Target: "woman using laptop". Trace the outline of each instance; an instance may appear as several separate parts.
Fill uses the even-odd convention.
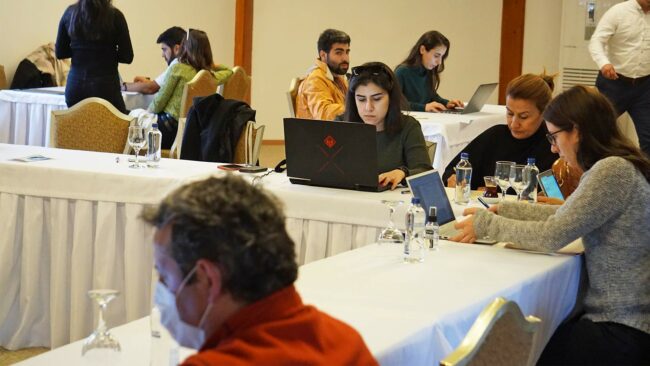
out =
[[[344,120],[352,122],[361,122],[376,126],[379,176],[379,184],[384,186],[389,185],[394,190],[408,176],[432,169],[432,164],[428,155],[423,134],[419,123],[413,117],[404,115],[401,111],[404,100],[395,76],[388,66],[380,62],[369,62],[357,67],[353,68],[346,100]]]
[[[575,86],[556,97],[545,110],[544,117],[548,130],[547,137],[553,148],[570,166],[585,171],[577,188],[562,206],[555,206],[508,202],[487,210],[467,209],[464,214],[472,216],[454,226],[463,231],[451,240],[470,243],[478,237],[488,236],[497,240],[512,242],[521,248],[542,251],[555,251],[581,236],[585,249],[585,260],[589,283],[584,303],[585,314],[562,324],[553,335],[540,358],[538,365],[557,364],[646,364],[650,358],[650,225],[650,159],[622,135],[617,126],[614,108],[605,96],[590,88]]]
[[[483,176],[494,176],[496,161],[511,161],[525,165],[529,157],[535,158],[537,167],[542,171],[549,170],[559,155],[551,151],[550,145],[545,136],[547,131],[543,121],[542,113],[551,100],[554,86],[553,77],[543,73],[539,75],[531,74],[525,74],[518,77],[509,82],[506,89],[506,124],[496,125],[486,130],[469,143],[462,151],[469,153],[469,160],[473,168],[471,183],[471,190],[484,186]],[[455,187],[455,173],[454,169],[460,160],[460,153],[447,165],[442,178],[448,187]]]
[[[416,111],[437,112],[451,108],[464,106],[463,102],[456,99],[448,100],[438,95],[437,90],[440,84],[440,74],[444,71],[445,61],[449,54],[450,43],[448,39],[438,31],[430,31],[423,34],[412,48],[407,58],[396,67],[395,73],[403,94],[410,104],[410,110]]]

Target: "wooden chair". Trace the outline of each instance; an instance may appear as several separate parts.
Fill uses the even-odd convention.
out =
[[[218,87],[216,78],[207,70],[200,70],[191,81],[185,84],[181,101],[179,119],[187,117],[187,113],[192,105],[194,97],[202,97],[214,94],[217,92]]]
[[[561,158],[558,158],[553,164],[551,168],[554,175],[557,181],[563,196],[564,196],[565,200],[573,193],[579,184],[582,173],[579,169],[569,167],[568,163]]]
[[[81,150],[117,153],[128,153],[129,147],[127,142],[129,126],[134,118],[122,113],[106,100],[93,97],[85,99],[67,110],[51,111],[50,147]]]
[[[287,99],[289,107],[290,115],[292,118],[296,118],[296,101],[300,84],[304,81],[305,77],[296,77],[291,80],[290,85],[289,91],[287,93]]]
[[[222,96],[226,99],[232,99],[237,100],[244,101],[247,95],[249,94],[251,85],[251,77],[247,75],[245,70],[239,66],[235,66],[233,69],[233,74],[223,86],[221,92]]]
[[[524,317],[517,304],[499,297],[486,307],[480,314],[459,346],[450,354],[440,361],[440,366],[488,365],[519,366],[532,364],[532,350],[541,320],[533,316]]]
[[[263,137],[265,126],[263,125],[256,126],[256,123],[252,121],[248,121],[237,142],[233,159],[233,163],[239,164],[256,165],[259,158],[261,143]]]
[[[164,156],[170,158],[180,159],[182,144],[183,136],[187,118],[180,118],[178,122],[178,127],[177,134],[173,143],[170,150],[166,150],[168,155]]]
[[[6,77],[3,65],[0,65],[0,90],[5,89],[7,89],[8,86]]]

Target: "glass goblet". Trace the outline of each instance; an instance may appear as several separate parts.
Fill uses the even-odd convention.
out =
[[[512,188],[516,191],[517,195],[517,200],[521,200],[521,194],[528,184],[524,181],[523,172],[526,165],[512,165],[510,171],[509,182]]]
[[[404,242],[404,235],[400,230],[395,227],[393,217],[396,207],[403,204],[403,201],[399,200],[382,200],[381,202],[389,208],[389,222],[387,227],[382,230],[378,238],[378,243],[394,243],[398,244]]]
[[[139,163],[139,152],[144,146],[146,142],[145,129],[141,126],[130,126],[128,136],[128,142],[131,147],[135,152],[135,163],[129,166],[131,168],[136,168],[136,169],[141,167]]]
[[[82,352],[82,356],[86,354],[89,350],[96,349],[106,349],[120,352],[121,348],[119,341],[111,335],[104,319],[104,313],[107,305],[121,293],[119,291],[110,289],[95,289],[88,291],[88,296],[99,305],[99,316],[97,328],[83,341]]]
[[[495,175],[494,175],[497,180],[497,183],[501,189],[502,193],[501,202],[505,199],[506,192],[510,184],[509,182],[510,174],[510,167],[515,165],[515,163],[511,161],[497,161],[496,164]]]

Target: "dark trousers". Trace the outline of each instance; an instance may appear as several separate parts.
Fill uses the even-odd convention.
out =
[[[595,322],[585,319],[576,319],[563,324],[554,333],[536,365],[650,365],[650,334],[621,324],[609,322]]]
[[[72,68],[67,79],[65,94],[66,102],[67,106],[70,107],[87,98],[92,97],[98,97],[106,100],[123,113],[128,113],[123,99],[121,93],[119,78],[119,74],[103,76],[88,76],[83,72],[77,72]]]
[[[611,80],[604,77],[599,73],[596,81],[596,85],[600,92],[608,97],[617,111],[618,115],[628,112],[634,123],[639,140],[641,149],[650,157],[650,77],[640,82],[634,82],[629,79],[620,77],[615,80]]]
[[[162,149],[170,149],[176,137],[178,129],[178,121],[172,116],[165,112],[157,113],[157,119],[158,127],[162,135],[161,146]]]

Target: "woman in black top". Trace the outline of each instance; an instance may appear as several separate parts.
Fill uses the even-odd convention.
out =
[[[475,138],[462,152],[469,152],[469,159],[473,169],[471,183],[471,190],[484,186],[483,176],[494,176],[496,161],[512,161],[518,164],[526,164],[528,157],[536,158],[536,166],[542,171],[550,169],[553,163],[559,156],[551,151],[550,145],[546,138],[547,129],[543,121],[542,113],[551,100],[554,86],[553,77],[545,74],[540,75],[526,74],[513,79],[507,86],[506,95],[507,125],[499,125],[491,127]],[[444,172],[443,179],[449,187],[455,187],[455,179],[454,168],[460,160],[460,154],[449,163]]]
[[[124,15],[116,8],[112,6],[111,0],[79,0],[76,4],[69,6],[64,13],[60,21],[56,43],[56,56],[60,59],[72,57],[72,66],[68,76],[66,88],[66,105],[70,107],[82,100],[89,97],[99,97],[108,101],[121,111],[127,113],[121,94],[120,79],[118,71],[118,63],[131,63],[134,55],[127,25]]]
[[[389,67],[380,62],[370,62],[353,68],[346,100],[344,121],[359,122],[375,126],[377,133],[376,138],[378,157],[378,181],[380,185],[385,186],[389,185],[393,190],[399,184],[404,182],[405,177],[423,172],[431,169],[431,162],[429,158],[420,124],[413,117],[402,114],[401,109],[405,102],[396,79]]]

